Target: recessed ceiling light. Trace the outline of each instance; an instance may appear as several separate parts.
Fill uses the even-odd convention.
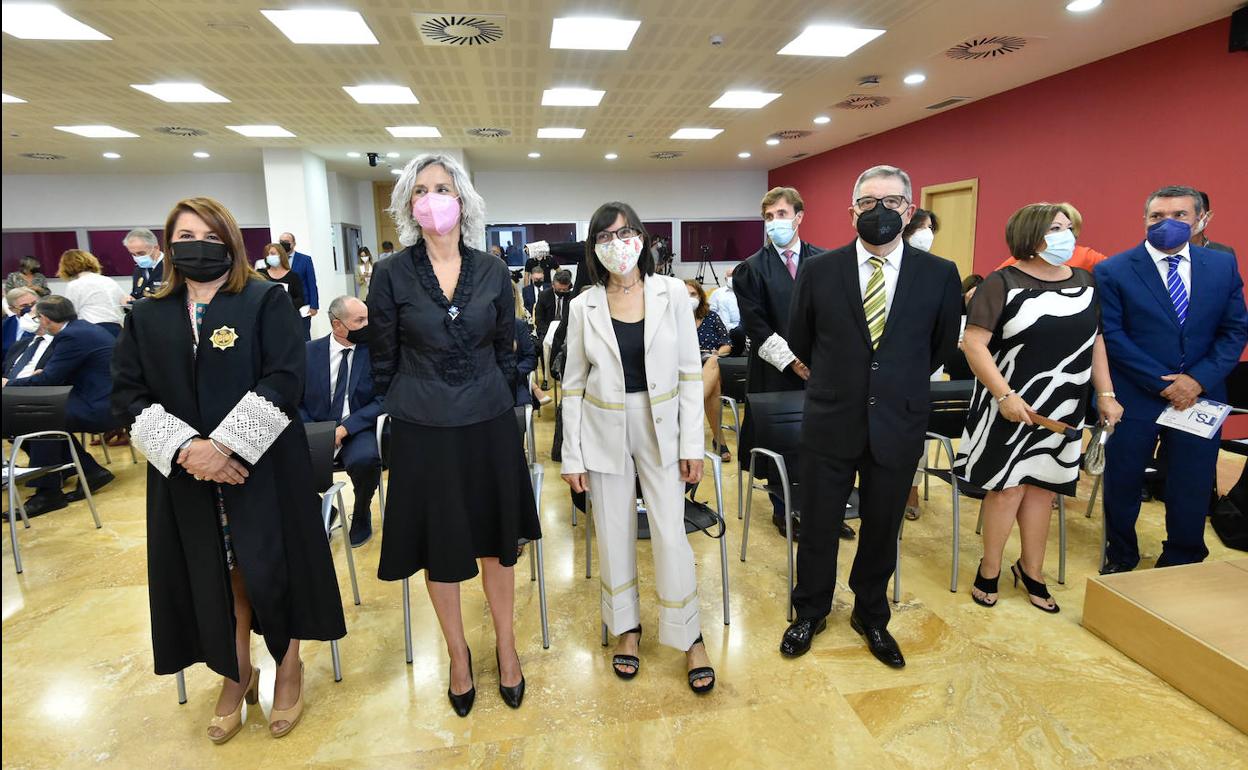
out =
[[[605,160],[614,160],[619,158],[617,153],[612,152],[604,155]]]
[[[108,159],[119,159],[122,157],[119,153],[113,152],[104,152],[101,157]]]
[[[352,158],[361,158],[361,153],[355,151],[351,151],[347,153],[347,157]]]
[[[1086,12],[1101,6],[1102,0],[1073,0],[1066,5],[1066,10],[1076,13]]]
[[[295,136],[294,134],[280,126],[274,125],[241,125],[237,126],[226,126],[226,128],[247,137],[260,138],[290,138]]]
[[[61,40],[112,40],[108,36],[73,18],[51,5],[36,3],[3,3],[2,31],[20,39]]]
[[[908,85],[915,85],[923,83],[926,79],[925,75],[921,73],[913,73],[903,77],[903,82]]]
[[[737,157],[743,159],[747,159],[751,157],[751,153],[743,151],[738,153]]]
[[[580,128],[556,127],[545,127],[538,129],[537,138],[556,139],[578,139],[583,138],[586,129]]]
[[[400,157],[400,152],[388,152],[386,157],[392,159],[396,159]]]
[[[77,126],[54,126],[58,130],[89,138],[137,138],[139,135],[108,125],[81,125]]]
[[[397,176],[402,174],[402,170],[400,169],[392,169],[391,168],[390,173]]]
[[[780,96],[780,93],[767,93],[755,91],[726,91],[720,98],[709,106],[712,108],[758,109],[763,107]]]
[[[151,84],[132,84],[131,87],[168,103],[229,103],[229,99],[197,83],[175,83],[168,82]]]
[[[723,129],[697,128],[681,128],[671,135],[670,139],[711,139],[722,133]]]
[[[543,90],[542,106],[598,106],[606,91],[580,88],[554,88]]]
[[[313,9],[309,10],[260,10],[263,15],[295,44],[379,44],[377,40],[361,14],[355,11]]]
[[[780,144],[781,140],[777,138],[773,137],[766,140],[765,143],[770,146],[775,146]]]
[[[358,104],[420,104],[409,86],[387,85],[360,85],[358,86],[343,86],[343,90],[347,92]]]
[[[550,43],[550,49],[627,50],[641,22],[637,20],[627,20],[603,18],[567,17],[553,19]]]
[[[438,128],[433,126],[389,126],[385,128],[391,135],[397,138],[441,138],[441,134]]]
[[[531,159],[536,159],[541,158],[541,153],[535,152],[530,152],[527,157]]]
[[[193,153],[193,157],[200,159],[206,159],[211,157],[210,153],[203,151],[197,151]]]
[[[814,123],[818,125],[824,125],[831,122],[831,118],[824,115],[819,115],[821,116],[816,116],[813,120]]]
[[[26,103],[26,100],[11,95],[3,92],[2,97],[3,97],[2,102],[6,104],[13,103]]]
[[[810,25],[798,36],[780,50],[779,55],[794,55],[836,57],[845,57],[885,32],[884,30],[864,29],[834,25]]]

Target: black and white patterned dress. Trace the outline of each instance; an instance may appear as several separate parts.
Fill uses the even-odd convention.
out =
[[[993,331],[989,347],[998,368],[1013,390],[1039,414],[1078,428],[1084,424],[1094,344],[1100,328],[1099,308],[1093,276],[1084,270],[1073,269],[1071,278],[1044,282],[1011,265],[990,275],[977,290],[969,307],[968,324]],[[1029,483],[1064,495],[1074,495],[1079,473],[1080,443],[1040,427],[1011,422],[1000,415],[997,399],[977,380],[955,466],[963,480],[991,492]]]

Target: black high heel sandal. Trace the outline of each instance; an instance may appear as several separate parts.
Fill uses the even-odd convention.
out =
[[[1023,583],[1031,604],[1038,609],[1049,614],[1057,614],[1061,608],[1055,603],[1050,607],[1040,605],[1035,603],[1034,599],[1051,600],[1051,596],[1045,583],[1033,580],[1024,572],[1021,566],[1021,558],[1011,568],[1014,578],[1014,586],[1017,587],[1020,578]]]
[[[986,594],[999,594],[998,583],[1000,576],[1000,571],[994,578],[987,578],[982,575],[982,560],[981,558],[976,574],[973,587]],[[996,606],[997,600],[987,601],[976,596],[972,593],[971,597],[975,603],[981,606],[990,608]]]
[[[716,681],[715,670],[709,666],[703,666],[692,669],[688,673],[688,679],[689,685],[692,691],[698,694],[704,694],[709,692],[714,688]],[[702,635],[700,635],[691,645],[689,649],[698,644],[704,644]],[[698,680],[710,678],[710,683],[699,686],[694,683]]]
[[[473,681],[473,685],[467,692],[460,694],[455,694],[448,684],[448,696],[452,706],[456,714],[461,717],[466,717],[472,709],[475,699],[476,692],[475,687],[475,677],[472,671],[472,660],[471,651],[469,648],[468,653],[468,660],[470,671],[470,677]]]
[[[521,705],[525,693],[526,683],[523,672],[519,684],[515,686],[506,686],[501,683],[501,662],[499,658],[499,654],[496,647],[496,664],[498,665],[500,677],[499,688],[500,695],[505,703],[510,707],[517,710]]]
[[[633,655],[617,654],[613,656],[612,665],[615,674],[622,679],[628,680],[634,678],[639,671],[640,665],[640,657]],[[642,632],[642,628],[640,625],[635,628],[623,633],[628,634],[636,633],[638,636],[638,648],[640,645],[640,640]],[[619,666],[628,666],[632,668],[631,672],[621,670]]]

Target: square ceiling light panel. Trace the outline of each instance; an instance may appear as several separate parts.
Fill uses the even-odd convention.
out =
[[[197,83],[156,83],[154,84],[132,84],[131,87],[168,103],[230,103],[229,99]]]
[[[55,129],[88,138],[138,138],[137,134],[108,125],[77,125],[75,126],[54,126]]]
[[[537,138],[542,139],[582,139],[586,130],[582,128],[560,127],[544,127],[538,129]]]
[[[543,90],[542,106],[577,106],[594,107],[598,106],[605,95],[605,91],[580,88],[555,88]]]
[[[641,22],[636,20],[582,17],[567,17],[553,19],[550,45],[550,49],[623,50],[627,50]]]
[[[810,25],[805,28],[803,32],[780,50],[777,54],[784,55],[838,57],[845,57],[885,32],[881,30],[832,25]]]
[[[11,104],[26,103],[26,100],[20,98],[3,92],[2,97],[2,103],[7,104]]]
[[[343,86],[343,90],[347,92],[358,104],[420,104],[410,87],[395,85],[358,85],[356,86]]]
[[[682,128],[673,133],[670,138],[675,139],[704,140],[713,139],[723,131],[723,129],[703,128]]]
[[[441,138],[441,134],[438,128],[433,126],[390,126],[385,128],[391,135],[397,138]]]
[[[258,138],[292,138],[296,136],[291,132],[278,125],[232,125],[225,128],[247,137]]]
[[[778,93],[767,93],[755,91],[726,91],[720,98],[710,105],[711,108],[738,109],[760,109],[782,95]]]
[[[2,7],[2,31],[20,39],[49,40],[111,40],[110,37],[66,14],[52,5],[41,3],[6,3]]]
[[[295,44],[376,45],[378,41],[360,13],[355,11],[312,9],[308,10],[261,10],[262,14]]]

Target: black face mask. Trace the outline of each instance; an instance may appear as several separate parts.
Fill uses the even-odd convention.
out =
[[[904,227],[901,214],[878,203],[874,208],[859,215],[856,226],[858,234],[864,242],[876,246],[881,246],[889,243],[899,236]]]
[[[348,330],[346,337],[348,341],[356,345],[369,343],[369,328],[367,324],[359,329]]]
[[[280,244],[286,251],[289,254],[293,254],[294,250],[294,244],[290,242],[285,241],[281,241]]]
[[[560,290],[556,289],[554,293],[560,297],[566,297],[571,294],[571,290]]]
[[[171,246],[171,259],[174,266],[187,280],[198,282],[211,282],[226,274],[232,267],[233,261],[226,244],[208,241],[176,241]]]

